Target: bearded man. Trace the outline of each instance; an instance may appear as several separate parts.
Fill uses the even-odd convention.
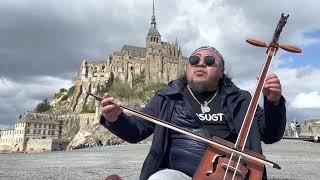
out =
[[[190,130],[195,133],[210,137],[216,136],[235,143],[251,99],[250,93],[238,88],[224,72],[225,66],[224,58],[215,48],[208,46],[197,48],[191,55],[187,66],[186,75],[169,83],[167,87],[156,92],[154,96],[142,111],[142,112]],[[145,160],[140,175],[141,180],[157,180],[161,179],[168,180],[191,180],[208,146],[208,144],[195,139],[183,134],[171,130],[134,116],[129,116],[123,113],[119,105],[113,102],[113,98],[109,96],[105,96],[101,103],[102,115],[100,121],[108,130],[125,140],[132,143],[136,143],[145,139],[153,134],[153,139],[150,151]],[[281,85],[277,75],[273,74],[268,76],[265,83],[263,92],[264,98],[264,109],[258,106],[245,147],[258,153],[262,154],[261,140],[267,144],[273,143],[279,141],[282,137],[285,129],[286,121],[286,116],[285,101],[281,94]],[[266,179],[266,173],[264,173],[264,179]]]

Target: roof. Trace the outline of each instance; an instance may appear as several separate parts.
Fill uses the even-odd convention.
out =
[[[23,114],[18,120],[16,123],[16,124],[20,123],[31,122],[50,123],[54,124],[58,124],[57,120],[58,121],[59,120],[58,115],[53,115],[37,113],[31,113],[30,112]]]
[[[155,26],[151,26],[149,30],[148,35],[157,36],[161,36],[159,32]]]
[[[115,51],[111,53],[113,54],[111,55],[116,55],[121,56],[122,55],[121,52]]]
[[[122,47],[122,51],[124,49],[134,50],[143,51],[147,51],[147,48],[143,47],[134,46],[130,45],[125,45]]]
[[[4,131],[13,130],[15,129],[15,125],[11,125],[5,128],[0,129],[0,131]]]

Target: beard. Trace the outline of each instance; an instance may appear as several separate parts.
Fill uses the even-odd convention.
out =
[[[191,88],[193,92],[197,93],[201,93],[213,91],[214,89],[213,90],[214,84],[212,82],[208,81],[200,81],[188,80],[188,84],[190,88]]]

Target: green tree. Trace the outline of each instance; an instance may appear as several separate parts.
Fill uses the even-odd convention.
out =
[[[67,95],[69,97],[71,97],[74,93],[76,87],[74,86],[73,86],[69,88]]]
[[[34,110],[34,112],[39,113],[43,113],[48,111],[52,106],[51,107],[50,103],[47,98],[45,99],[40,103],[38,104]]]

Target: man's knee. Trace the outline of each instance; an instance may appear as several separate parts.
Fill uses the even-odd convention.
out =
[[[192,178],[185,174],[179,171],[170,169],[165,169],[161,170],[157,172],[150,176],[148,180],[191,180]]]

